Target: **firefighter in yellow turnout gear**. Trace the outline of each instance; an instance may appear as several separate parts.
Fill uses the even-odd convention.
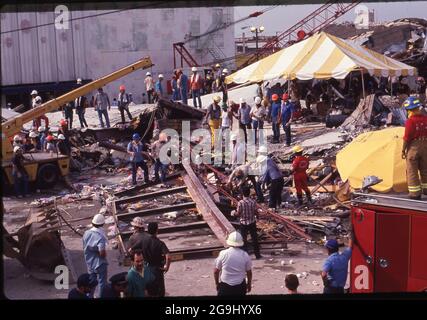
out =
[[[404,103],[403,105],[408,112],[408,119],[405,124],[405,132],[402,153],[402,158],[406,159],[407,169],[407,178],[409,194],[409,198],[417,200],[421,199],[421,194],[427,195],[427,116],[423,115],[421,110],[422,106],[420,100],[415,97],[409,97]]]

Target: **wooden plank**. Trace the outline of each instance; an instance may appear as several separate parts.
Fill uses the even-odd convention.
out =
[[[184,181],[188,188],[188,192],[196,203],[199,211],[214,233],[224,246],[226,245],[226,239],[229,233],[235,231],[235,229],[218,208],[215,204],[195,173],[188,162],[183,162],[183,166],[187,173],[183,177]]]
[[[190,202],[186,203],[169,206],[166,206],[139,211],[127,213],[118,214],[116,215],[119,220],[125,220],[130,219],[134,217],[141,216],[139,217],[147,216],[156,215],[164,213],[182,210],[194,208],[196,207],[196,203],[194,202]]]
[[[118,200],[114,201],[115,205],[119,205],[125,203],[130,203],[139,201],[158,197],[182,192],[186,191],[187,187],[185,186],[179,186],[181,187],[172,188],[153,192],[139,195],[130,197],[123,198]]]
[[[163,234],[177,232],[191,230],[204,228],[209,226],[208,225],[205,221],[199,221],[197,222],[191,223],[187,223],[173,226],[161,227],[158,230],[158,234]],[[126,238],[130,237],[133,233],[133,231],[128,231],[124,232],[121,232],[121,234],[122,238]]]

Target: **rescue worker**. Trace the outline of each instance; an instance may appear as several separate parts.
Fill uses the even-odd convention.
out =
[[[29,151],[35,151],[39,150],[38,147],[40,143],[39,138],[39,136],[37,132],[33,131],[32,130],[29,134],[30,141],[32,146]]]
[[[173,76],[171,81],[172,89],[172,100],[175,101],[180,100],[180,94],[177,82],[178,81],[177,79],[176,70]]]
[[[133,250],[138,249],[142,249],[144,241],[148,240],[149,236],[150,235],[146,232],[145,232],[143,219],[140,217],[136,217],[132,220],[131,224],[134,230],[134,232],[129,239],[126,246],[128,253],[131,253]]]
[[[47,135],[46,134],[46,128],[42,126],[40,126],[37,130],[39,133],[39,144],[37,148],[38,150],[43,151],[45,150],[45,140]]]
[[[269,192],[269,208],[277,210],[278,206],[280,208],[281,203],[282,199],[282,193],[284,182],[283,175],[276,163],[269,157],[262,154],[257,157],[256,162],[260,166],[261,174],[261,178],[258,180],[261,185],[265,183],[270,183]]]
[[[188,104],[188,95],[187,97],[188,89],[188,77],[183,73],[181,69],[178,69],[178,73],[177,71],[178,77],[178,86],[183,104],[186,105]]]
[[[29,177],[24,165],[24,161],[25,159],[23,155],[23,151],[21,147],[15,146],[13,149],[14,154],[11,161],[12,163],[12,174],[14,182],[15,193],[18,198],[25,197],[28,193],[28,183]]]
[[[302,191],[304,191],[307,197],[307,201],[310,205],[311,201],[312,203],[311,194],[307,184],[308,180],[308,177],[306,172],[309,166],[309,161],[308,157],[302,155],[304,149],[298,145],[292,148],[295,157],[292,163],[292,170],[298,201],[298,205],[303,205],[303,198]]]
[[[15,135],[13,138],[13,142],[12,146],[15,147],[17,146],[22,148],[23,146],[23,140],[21,136],[19,135]]]
[[[293,103],[289,101],[289,94],[285,93],[282,98],[282,103],[280,112],[280,116],[284,132],[285,132],[286,146],[290,146],[291,144],[291,127],[292,117],[295,107]]]
[[[46,138],[46,152],[49,152],[52,156],[52,154],[57,153],[57,149],[55,144],[55,140],[54,136],[50,135],[49,134]]]
[[[262,133],[264,122],[266,115],[266,110],[262,104],[261,105],[262,99],[258,96],[254,99],[255,105],[251,110],[250,115],[252,119],[252,122],[253,128],[255,132],[255,144],[257,144],[263,136]]]
[[[101,292],[100,298],[103,299],[114,299],[125,298],[126,296],[128,284],[127,277],[128,272],[122,272],[114,275],[109,279],[110,283],[106,284]]]
[[[77,287],[69,291],[68,298],[70,300],[90,300],[89,295],[99,283],[96,280],[94,281],[91,279],[89,274],[88,273],[84,273],[79,276],[77,282]]]
[[[132,141],[130,141],[127,147],[127,151],[130,155],[130,159],[132,172],[132,181],[133,185],[137,185],[137,181],[136,181],[138,169],[139,167],[143,170],[144,174],[144,182],[149,183],[148,167],[143,157],[144,147],[143,143],[141,142],[141,138],[139,134],[135,133],[132,137]]]
[[[205,126],[207,124],[209,119],[209,126],[211,130],[211,142],[212,148],[214,147],[215,143],[215,135],[216,129],[219,129],[220,127],[221,112],[221,108],[219,104],[221,100],[222,99],[218,96],[214,96],[213,99],[213,103],[208,106],[205,117],[204,122]]]
[[[230,189],[237,188],[243,189],[248,179],[252,184],[256,192],[257,198],[257,202],[262,203],[264,202],[264,197],[261,189],[261,185],[255,180],[255,175],[251,173],[252,168],[252,164],[248,163],[236,167],[230,175],[228,180],[227,185]],[[235,183],[235,186],[232,184]]]
[[[74,106],[73,102],[69,102],[65,104],[63,109],[64,115],[64,117],[68,124],[68,129],[72,129],[73,116],[73,112]]]
[[[405,124],[405,133],[403,139],[402,158],[406,159],[407,171],[407,179],[409,194],[409,198],[417,200],[421,199],[421,193],[427,194],[427,116],[423,115],[421,111],[422,106],[420,100],[414,97],[409,97],[404,103],[403,105],[408,112],[408,119]]]
[[[97,111],[101,127],[104,128],[104,122],[102,117],[104,116],[106,124],[106,127],[109,128],[110,126],[110,122],[108,112],[108,110],[111,110],[111,106],[110,101],[108,96],[103,90],[103,88],[98,88],[98,91],[95,97],[94,103],[96,111]]]
[[[167,141],[168,137],[165,133],[160,133],[159,138],[158,140],[154,142],[151,146],[151,154],[155,162],[154,164],[155,178],[156,181],[160,181],[164,185],[166,181],[166,173],[168,166],[168,164],[162,162],[162,160],[167,160],[165,159],[161,159],[161,157],[160,152],[162,148]],[[160,173],[160,178],[159,175],[159,171]]]
[[[148,72],[146,73],[146,77],[144,80],[145,87],[146,89],[148,100],[148,104],[149,104],[153,103],[154,87],[154,81],[150,72]]]
[[[239,128],[243,130],[245,141],[246,144],[248,141],[247,136],[248,134],[247,129],[252,129],[252,120],[250,115],[251,113],[251,109],[249,105],[247,104],[245,99],[241,98],[240,99],[240,106],[238,110],[237,117],[239,121]]]
[[[197,69],[197,67],[192,67],[192,74],[190,80],[190,86],[192,94],[193,100],[193,107],[198,108],[202,108],[201,95],[202,86],[203,82],[199,73]]]
[[[71,154],[71,149],[66,138],[63,134],[59,134],[58,137],[57,149],[59,154],[64,155],[70,156]]]
[[[272,126],[273,134],[273,143],[279,143],[280,135],[280,125],[281,121],[280,114],[281,105],[278,94],[273,94],[272,96],[271,115]]]
[[[85,111],[87,102],[87,98],[85,96],[81,96],[75,99],[75,104],[76,112],[78,116],[80,122],[81,128],[88,127],[88,126],[87,122],[85,118]]]
[[[35,90],[34,89],[31,93],[32,100],[31,105],[32,109],[33,108],[39,107],[42,103],[42,99],[39,95],[38,97],[38,92]],[[45,128],[49,126],[49,121],[46,115],[41,115],[34,120],[34,125],[37,129],[40,125],[41,127],[41,120],[44,120],[45,124]]]
[[[159,74],[158,79],[155,84],[155,98],[154,102],[156,102],[161,98],[163,97],[163,91],[162,82],[164,78],[163,74]]]
[[[129,118],[129,120],[132,120],[132,116],[129,110],[129,103],[131,102],[131,98],[129,94],[125,92],[126,90],[125,86],[122,84],[119,88],[119,94],[117,102],[118,104],[118,108],[120,112],[122,123],[125,123],[125,117],[124,112],[126,111],[127,114]]]
[[[151,269],[148,265],[144,260],[143,253],[140,249],[132,252],[132,266],[129,270],[127,276],[128,285],[127,286],[127,297],[134,298],[143,298],[148,296],[147,285],[154,281],[154,275],[151,271]]]

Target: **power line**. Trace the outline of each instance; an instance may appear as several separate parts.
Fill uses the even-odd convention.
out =
[[[136,6],[132,8],[120,9],[97,14],[90,15],[82,17],[77,17],[66,20],[64,18],[63,22],[66,22],[80,20],[88,18],[96,17],[101,16],[117,13],[131,10],[144,8],[148,7],[152,7],[154,5],[160,6],[161,5],[157,2],[153,2],[153,3]],[[56,23],[54,22],[51,22],[43,24],[22,28],[21,28],[10,30],[0,32],[0,34],[5,34],[15,32],[23,31],[46,26],[53,25]]]

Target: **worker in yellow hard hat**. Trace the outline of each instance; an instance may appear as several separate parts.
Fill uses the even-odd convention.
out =
[[[308,176],[306,172],[309,166],[309,158],[302,155],[304,150],[300,145],[297,145],[292,148],[293,154],[294,152],[295,157],[292,163],[292,170],[298,201],[298,205],[303,205],[303,200],[302,191],[304,191],[306,195],[308,204],[312,203],[311,195],[310,191],[308,187]]]
[[[208,124],[209,122],[209,126],[211,130],[211,143],[212,147],[214,147],[215,139],[215,130],[220,128],[221,110],[220,104],[221,98],[220,96],[214,96],[213,99],[213,103],[208,106],[206,114],[204,121],[204,124]]]
[[[410,199],[419,200],[421,199],[421,193],[427,194],[427,116],[423,115],[421,110],[422,106],[420,101],[418,98],[410,96],[403,104],[403,106],[408,112],[408,119],[405,124],[405,133],[403,139],[404,141],[402,149],[402,158],[406,159],[407,169],[407,180]]]

